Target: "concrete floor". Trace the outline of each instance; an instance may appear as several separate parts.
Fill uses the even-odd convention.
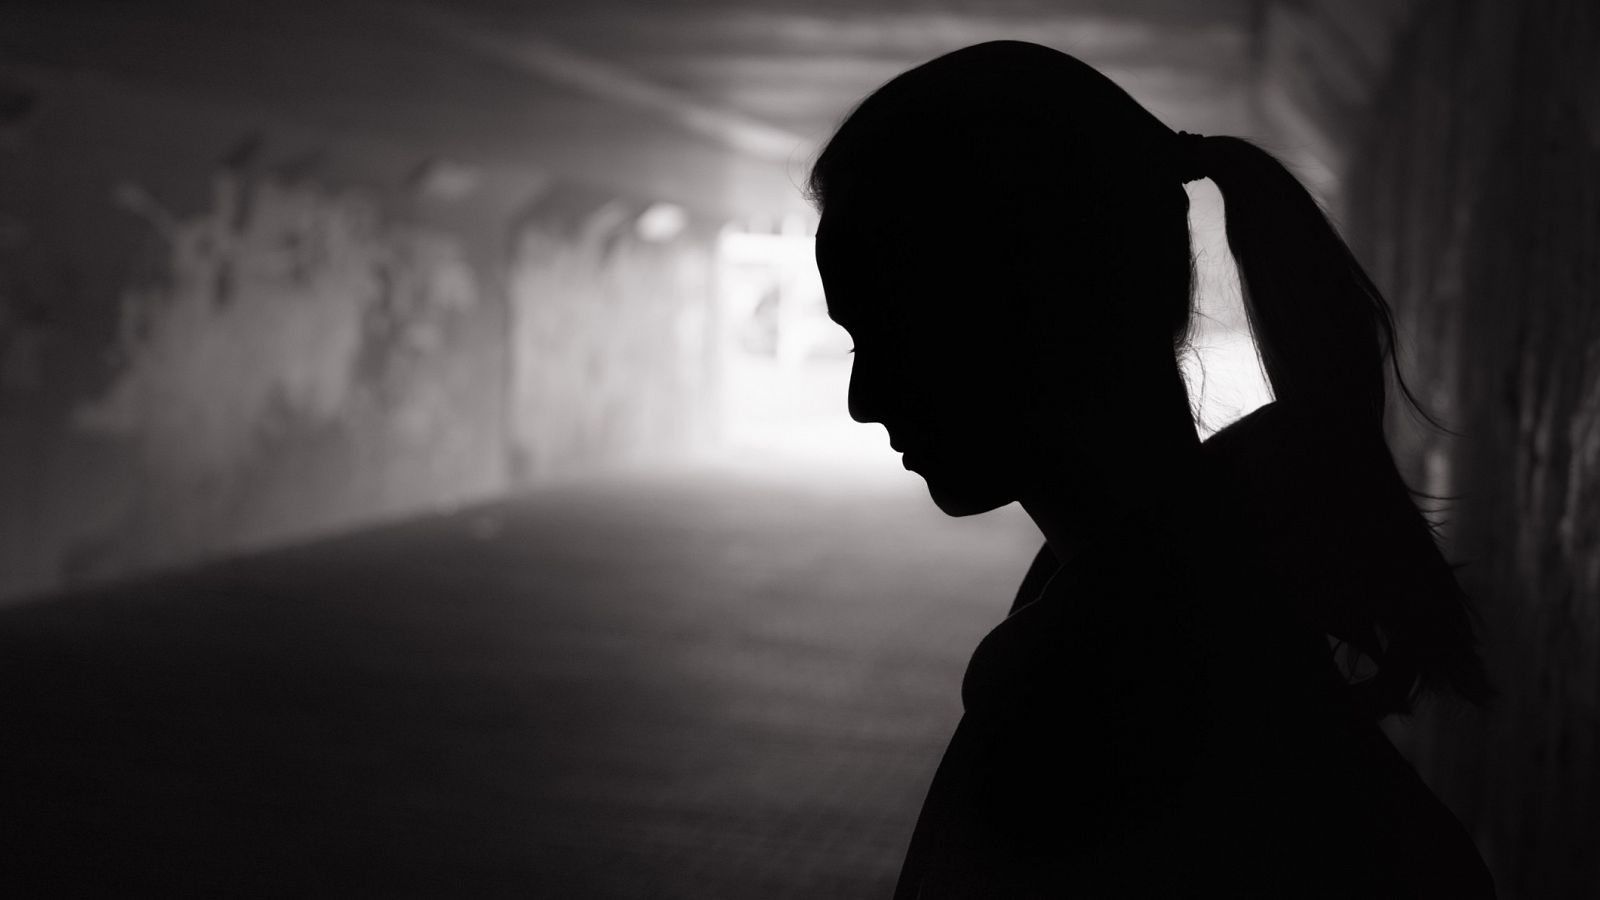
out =
[[[1002,615],[1039,539],[1015,509],[959,522],[939,515],[912,475],[878,479],[843,469],[778,476],[751,467],[624,475],[556,487],[503,503],[0,611],[0,896],[120,896],[734,898],[887,896],[927,781],[959,712],[958,681],[972,646]]]

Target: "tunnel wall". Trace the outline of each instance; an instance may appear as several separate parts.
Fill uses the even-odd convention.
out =
[[[1600,897],[1600,657],[1600,63],[1600,10],[1587,0],[1535,0],[1527,3],[1428,3],[1398,45],[1365,145],[1354,156],[1350,184],[1352,227],[1408,338],[1413,387],[1459,436],[1453,437],[1396,417],[1397,448],[1416,486],[1448,500],[1444,537],[1481,614],[1486,657],[1499,695],[1485,715],[1437,708],[1401,729],[1408,750],[1431,783],[1468,822],[1489,859],[1504,898]]]
[[[546,191],[522,213],[513,231],[509,275],[509,333],[518,352],[511,357],[509,438],[512,474],[524,482],[568,470],[598,455],[633,461],[654,458],[665,448],[698,446],[710,439],[716,393],[714,282],[716,231],[708,221],[683,219],[680,232],[669,241],[645,239],[631,225],[641,213],[639,206],[594,188],[562,186]]]
[[[661,454],[683,445],[704,423],[702,346],[689,332],[709,308],[709,235],[698,221],[670,240],[644,241],[631,228],[644,201],[568,186],[559,175],[532,168],[483,167],[434,158],[420,149],[297,127],[239,107],[84,73],[0,68],[0,597],[16,597],[457,506],[544,478],[648,451]],[[529,342],[529,320],[549,323],[542,342]],[[534,397],[527,384],[553,386]]]

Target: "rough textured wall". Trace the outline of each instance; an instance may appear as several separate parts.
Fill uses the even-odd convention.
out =
[[[633,234],[639,204],[608,199],[610,227],[572,230],[547,172],[489,169],[432,158],[420,150],[298,128],[235,107],[210,105],[85,75],[0,69],[0,596],[30,593],[438,509],[509,489],[525,447],[540,447],[530,477],[551,474],[628,455],[642,443],[661,453],[683,438],[702,408],[698,343],[678,341],[677,312],[709,309],[705,240],[642,241]],[[521,322],[553,315],[556,329],[534,343]],[[533,408],[513,375],[552,387]],[[527,235],[553,236],[531,255]]]
[[[1471,825],[1507,898],[1600,897],[1600,578],[1600,67],[1600,10],[1589,0],[1544,0],[1515,4],[1485,1],[1429,3],[1401,44],[1350,182],[1353,235],[1366,240],[1365,256],[1397,305],[1421,396],[1461,435],[1454,439],[1398,421],[1399,447],[1416,485],[1450,497],[1446,539],[1483,616],[1486,653],[1501,696],[1485,716],[1438,710],[1408,728],[1406,738],[1424,773]]]
[[[360,195],[333,193],[313,185],[248,180],[226,171],[213,175],[214,203],[193,216],[158,221],[157,277],[122,292],[112,379],[102,392],[73,407],[65,425],[86,435],[124,444],[137,460],[137,479],[122,518],[98,545],[76,545],[78,573],[113,571],[130,563],[167,562],[218,549],[253,545],[333,528],[376,516],[485,496],[502,486],[497,359],[503,352],[480,273],[470,267],[457,237],[389,221]],[[122,202],[155,205],[128,185]],[[83,558],[90,546],[111,558]]]

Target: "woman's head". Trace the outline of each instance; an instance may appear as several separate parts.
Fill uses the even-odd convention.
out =
[[[1188,330],[1191,274],[1187,198],[1174,163],[1174,134],[1111,81],[1070,56],[1037,45],[1005,41],[969,47],[903,73],[866,99],[840,127],[813,167],[809,188],[822,214],[817,251],[831,315],[851,332],[857,350],[849,403],[856,419],[881,423],[947,512],[979,512],[1014,500],[1040,469],[1086,471],[1120,444],[1145,444],[1155,420],[1187,419],[1175,351]]]
[[[858,105],[826,146],[811,172],[810,195],[822,214],[816,251],[830,312],[857,344],[849,401],[855,419],[882,423],[943,510],[958,515],[993,509],[1048,484],[1056,495],[1114,498],[1119,485],[1150,480],[1196,438],[1177,359],[1189,322],[1192,274],[1184,181],[1209,177],[1223,196],[1229,246],[1237,263],[1246,314],[1281,416],[1262,417],[1215,445],[1237,461],[1288,447],[1326,448],[1297,478],[1336,466],[1362,472],[1375,520],[1406,540],[1347,564],[1367,567],[1395,589],[1363,604],[1307,609],[1326,631],[1376,662],[1379,675],[1362,685],[1363,702],[1376,714],[1407,709],[1420,686],[1482,700],[1489,692],[1463,596],[1396,469],[1381,432],[1394,331],[1386,303],[1310,194],[1277,160],[1246,140],[1175,134],[1104,76],[1065,54],[1032,44],[1002,40],[952,52],[895,78]],[[1289,485],[1270,500],[1288,504],[1307,494]]]

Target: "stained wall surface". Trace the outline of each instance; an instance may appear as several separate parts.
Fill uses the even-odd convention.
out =
[[[1446,497],[1444,537],[1482,616],[1484,646],[1499,696],[1485,715],[1438,709],[1403,727],[1409,752],[1443,796],[1469,822],[1496,875],[1503,898],[1600,896],[1600,656],[1600,63],[1600,9],[1585,0],[1536,0],[1526,3],[1428,3],[1398,44],[1364,146],[1355,153],[1349,183],[1350,230],[1399,312],[1415,385],[1425,402],[1457,433],[1456,438],[1397,417],[1397,448],[1415,486]]]
[[[17,596],[449,507],[504,492],[519,483],[628,455],[670,452],[692,438],[703,419],[706,371],[698,324],[709,312],[710,226],[690,216],[679,234],[641,238],[634,224],[651,199],[570,183],[540,167],[464,164],[400,142],[301,127],[255,110],[87,73],[16,69],[0,80],[0,596]]]

